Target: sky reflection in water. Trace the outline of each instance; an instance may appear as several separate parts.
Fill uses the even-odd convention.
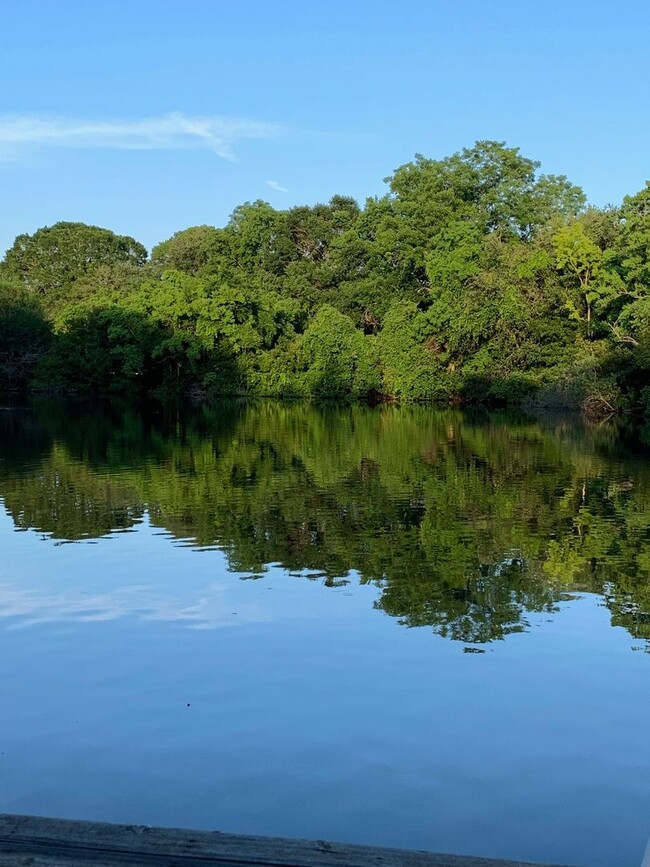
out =
[[[411,408],[331,409],[271,404],[226,405],[180,414],[74,408],[44,405],[0,414],[0,493],[6,510],[0,521],[0,675],[4,698],[0,726],[0,810],[304,836],[593,865],[640,863],[650,812],[650,758],[647,743],[648,694],[650,469],[642,443],[608,428]]]

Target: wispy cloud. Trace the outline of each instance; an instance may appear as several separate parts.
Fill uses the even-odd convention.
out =
[[[121,149],[145,150],[206,149],[227,160],[234,160],[236,143],[246,139],[268,139],[280,134],[280,124],[262,122],[244,118],[220,116],[188,116],[181,113],[173,113],[162,116],[127,120],[75,120],[58,117],[8,115],[0,116],[0,154],[4,151],[15,157],[17,149],[21,150],[28,146],[49,147]]]
[[[81,590],[77,587],[67,587],[60,590],[52,590],[26,587],[0,581],[0,623],[10,620],[14,629],[41,623],[75,621],[91,622],[108,621],[126,617],[147,621],[164,621],[181,623],[191,628],[204,629],[250,624],[272,620],[273,614],[260,605],[243,600],[217,582],[192,586],[179,592],[171,592],[166,588],[158,589],[145,585],[127,585],[92,591]],[[237,605],[237,612],[232,612],[233,605]]]
[[[267,180],[266,183],[271,189],[281,192],[288,192],[288,189],[281,185],[278,181],[274,180]]]

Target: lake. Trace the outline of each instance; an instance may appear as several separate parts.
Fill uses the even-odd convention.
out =
[[[316,407],[308,404],[224,403],[185,410],[42,402],[0,411],[0,811],[323,839],[585,865],[640,865],[650,825],[650,438],[615,424],[413,407]]]

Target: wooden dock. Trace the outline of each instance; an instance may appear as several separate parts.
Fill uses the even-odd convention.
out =
[[[0,814],[0,867],[141,867],[208,867],[216,865],[231,867],[363,867],[489,867],[542,867],[518,861],[510,861],[312,841],[232,835],[223,833],[51,819]]]

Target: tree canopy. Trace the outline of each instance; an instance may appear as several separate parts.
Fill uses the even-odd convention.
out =
[[[5,257],[4,266],[7,274],[17,279],[28,288],[39,294],[57,294],[101,265],[114,265],[118,263],[144,264],[147,257],[146,248],[131,237],[117,235],[109,230],[81,223],[59,222],[52,226],[40,229],[32,235],[19,235]]]
[[[225,227],[194,226],[155,246],[150,257],[135,239],[81,223],[60,223],[17,238],[0,266],[6,300],[0,314],[15,344],[26,320],[35,315],[48,333],[20,363],[20,376],[0,366],[1,385],[84,393],[119,392],[207,395],[232,394],[505,403],[531,402],[548,406],[582,406],[592,412],[650,412],[650,184],[615,207],[588,207],[583,192],[564,176],[541,174],[539,163],[500,141],[481,141],[443,160],[418,155],[387,177],[387,193],[360,203],[338,194],[325,203],[277,210],[262,200],[237,206]]]

